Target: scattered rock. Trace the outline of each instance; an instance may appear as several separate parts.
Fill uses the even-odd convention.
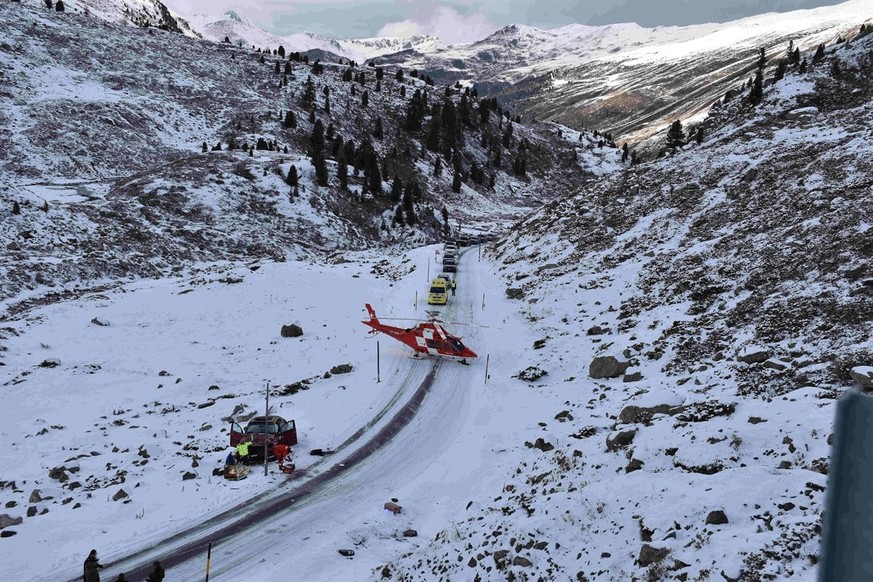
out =
[[[347,364],[342,364],[335,366],[331,367],[330,373],[334,375],[339,374],[344,374],[352,372],[353,368],[352,364],[346,363]]]
[[[873,367],[867,366],[859,366],[850,369],[849,373],[852,379],[857,382],[866,390],[873,390]]]
[[[561,422],[571,421],[575,419],[574,418],[568,409],[556,414],[555,419]]]
[[[641,423],[646,424],[650,422],[655,414],[664,414],[675,415],[684,410],[685,406],[675,406],[667,404],[663,404],[650,407],[643,407],[631,405],[624,408],[619,414],[618,419],[620,423],[629,424]]]
[[[396,503],[392,502],[386,502],[383,506],[385,510],[389,511],[396,515],[402,513],[402,507]]]
[[[339,549],[338,552],[342,555],[346,557],[351,557],[355,555],[355,551],[351,549]]]
[[[606,448],[607,452],[610,452],[625,448],[633,442],[637,429],[619,432],[613,436],[607,436],[606,443]]]
[[[507,288],[505,292],[508,299],[520,299],[524,297],[524,291],[520,288]]]
[[[532,383],[549,374],[548,372],[539,368],[535,366],[531,366],[523,370],[514,376],[524,381]]]
[[[183,474],[182,479],[182,481],[195,479],[197,477],[196,473],[188,471],[187,471]]]
[[[29,503],[38,503],[43,500],[43,499],[40,494],[40,490],[38,489],[34,489],[31,494],[29,498]]]
[[[642,469],[644,463],[638,459],[632,458],[629,462],[625,469],[626,473],[633,472]]]
[[[0,531],[0,538],[7,538],[16,535],[17,532],[16,532],[12,530],[2,530],[4,531]]]
[[[495,565],[498,570],[504,570],[507,565],[507,559],[509,552],[508,550],[497,550],[492,555],[493,560],[494,558]]]
[[[61,365],[61,361],[58,359],[47,359],[39,364],[39,367],[44,368],[53,368],[57,367]]]
[[[202,409],[208,407],[209,407],[215,404],[215,401],[207,401],[197,405],[197,409]]]
[[[753,416],[751,418],[750,416],[747,422],[753,424],[757,424],[765,422],[768,420]]]
[[[96,317],[95,317],[91,320],[91,324],[93,324],[99,326],[108,326],[110,325],[108,321],[102,320]]]
[[[417,537],[418,534],[416,530],[412,529],[407,529],[403,531],[404,538],[405,537]]]
[[[714,510],[707,515],[705,523],[708,525],[721,525],[729,523],[728,519],[726,515],[723,510]]]
[[[543,452],[547,452],[553,450],[554,446],[550,443],[545,441],[542,437],[538,437],[533,444],[528,441],[525,442],[525,445],[529,448],[535,448],[540,450]]]
[[[299,325],[295,324],[289,325],[283,325],[280,332],[282,337],[289,338],[298,337],[303,335],[303,330]]]
[[[772,369],[778,371],[783,371],[788,368],[788,364],[779,360],[770,358],[766,360],[763,364],[764,368]]]
[[[0,529],[17,525],[21,524],[23,522],[23,518],[19,516],[14,518],[7,514],[0,514]]]
[[[30,506],[26,511],[26,516],[28,517],[32,517],[36,515],[37,513],[37,507],[35,506]]]
[[[66,482],[69,478],[65,471],[67,471],[66,467],[57,467],[50,470],[48,474],[49,478],[57,480],[62,483]]]
[[[630,365],[630,362],[622,362],[618,360],[613,356],[599,356],[594,358],[589,367],[589,376],[594,379],[616,378],[623,375]]]
[[[591,327],[587,330],[586,334],[590,336],[601,335],[607,332],[606,331],[606,330],[600,326],[596,325]]]
[[[779,504],[777,506],[778,508],[783,511],[789,511],[796,507],[794,503],[790,502],[785,502],[787,503]]]
[[[116,501],[127,498],[130,496],[122,489],[119,489],[119,491],[114,494],[112,498],[113,501]]]
[[[526,558],[520,556],[516,556],[513,561],[513,565],[524,567],[532,567],[532,562]]]
[[[647,544],[642,545],[637,562],[642,567],[646,567],[654,563],[661,562],[668,555],[670,550],[667,548],[656,548]]]
[[[765,362],[769,357],[769,350],[759,346],[748,346],[740,351],[737,356],[738,361],[749,364]]]
[[[623,377],[623,382],[628,383],[641,381],[643,378],[642,372],[638,371],[629,374],[625,374]]]

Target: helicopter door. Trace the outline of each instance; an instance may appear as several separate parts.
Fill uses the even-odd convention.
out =
[[[232,421],[230,431],[230,445],[235,447],[241,442],[244,432],[240,424]]]

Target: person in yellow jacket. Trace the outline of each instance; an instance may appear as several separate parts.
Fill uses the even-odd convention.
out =
[[[238,444],[236,448],[237,455],[239,462],[245,465],[249,465],[250,463],[249,450],[250,442],[246,441]]]
[[[451,280],[451,288],[452,296],[455,296],[456,288],[456,278]]]

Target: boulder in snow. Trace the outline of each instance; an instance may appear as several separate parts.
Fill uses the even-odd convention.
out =
[[[295,324],[289,325],[283,325],[280,332],[282,337],[298,337],[303,335],[303,330],[299,325]]]
[[[769,351],[767,348],[759,346],[747,346],[740,350],[737,355],[737,360],[748,364],[757,363],[762,363],[768,360],[769,356]]]
[[[0,529],[21,524],[23,522],[23,518],[19,516],[19,517],[14,518],[7,514],[0,514]]]
[[[873,389],[873,367],[869,366],[858,366],[852,368],[849,372],[853,380],[859,383],[865,390],[869,390]]]
[[[589,376],[594,379],[615,378],[622,376],[630,365],[630,363],[625,361],[620,361],[613,356],[599,356],[594,358],[589,367]]]

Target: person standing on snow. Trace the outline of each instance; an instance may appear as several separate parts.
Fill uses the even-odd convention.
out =
[[[156,560],[153,564],[154,568],[147,578],[147,582],[162,582],[164,579],[165,573],[163,568],[161,567],[160,562]]]
[[[104,566],[100,564],[97,555],[97,549],[92,549],[84,562],[83,582],[100,582],[99,569],[102,569]]]
[[[451,288],[452,296],[455,296],[456,290],[456,278],[451,280]]]
[[[250,461],[249,454],[249,448],[250,444],[247,440],[246,442],[242,442],[237,445],[236,450],[237,456],[240,462],[245,465],[248,465]]]

